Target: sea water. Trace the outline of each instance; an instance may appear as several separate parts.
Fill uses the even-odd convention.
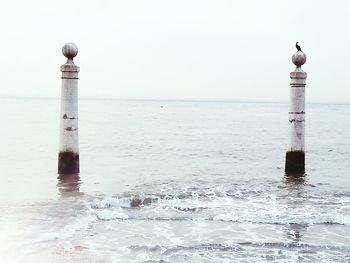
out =
[[[80,159],[81,171],[79,177],[57,179],[57,167],[59,124],[59,99],[1,98],[0,103],[1,123],[0,136],[0,212],[0,262],[243,262],[350,262],[350,105],[310,103],[306,105],[306,175],[302,177],[289,177],[284,174],[285,153],[288,148],[288,103],[112,100],[80,99],[79,104]]]

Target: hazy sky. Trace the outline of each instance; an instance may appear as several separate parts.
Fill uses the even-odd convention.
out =
[[[327,1],[319,0],[210,0],[143,0],[95,0],[68,0],[53,1],[43,0],[19,1],[2,1],[0,12],[1,34],[0,95],[11,96],[60,96],[60,65],[66,62],[60,50],[64,42],[75,42],[79,48],[79,54],[75,60],[81,69],[79,84],[79,97],[161,99],[251,100],[289,100],[289,73],[294,69],[290,57],[295,52],[294,41],[298,41],[309,59],[303,67],[308,74],[306,95],[308,101],[333,101],[350,102],[349,74],[350,70],[350,2],[346,0]]]

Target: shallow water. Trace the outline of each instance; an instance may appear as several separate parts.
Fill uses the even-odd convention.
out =
[[[306,141],[307,176],[301,178],[285,177],[283,171],[285,153],[288,141],[287,103],[192,102],[160,101],[82,100],[79,103],[81,178],[56,178],[57,161],[59,101],[54,99],[2,99],[0,103],[4,126],[1,130],[0,175],[2,186],[0,193],[0,248],[1,262],[305,262],[350,262],[350,150],[349,129],[350,105],[307,104]],[[137,207],[130,206],[137,199],[141,200]]]

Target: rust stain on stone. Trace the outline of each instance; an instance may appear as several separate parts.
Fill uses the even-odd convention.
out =
[[[289,114],[305,114],[305,112],[303,111],[299,112],[289,112]]]
[[[64,119],[68,119],[72,120],[75,119],[79,119],[75,117],[68,117],[67,114],[65,114],[61,117]]]
[[[302,123],[304,121],[293,119],[292,119],[288,121],[291,123],[296,122]]]
[[[68,127],[66,127],[65,130],[68,131],[74,131],[78,130],[78,128]]]

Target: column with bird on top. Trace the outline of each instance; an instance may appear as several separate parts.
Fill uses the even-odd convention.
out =
[[[306,83],[307,73],[303,71],[301,67],[306,61],[306,56],[297,42],[296,43],[297,52],[292,56],[292,63],[296,66],[295,70],[290,73],[291,82],[290,85],[290,94],[289,115],[290,137],[290,142],[289,147],[286,153],[285,171],[287,175],[304,174],[305,170],[305,87]]]

